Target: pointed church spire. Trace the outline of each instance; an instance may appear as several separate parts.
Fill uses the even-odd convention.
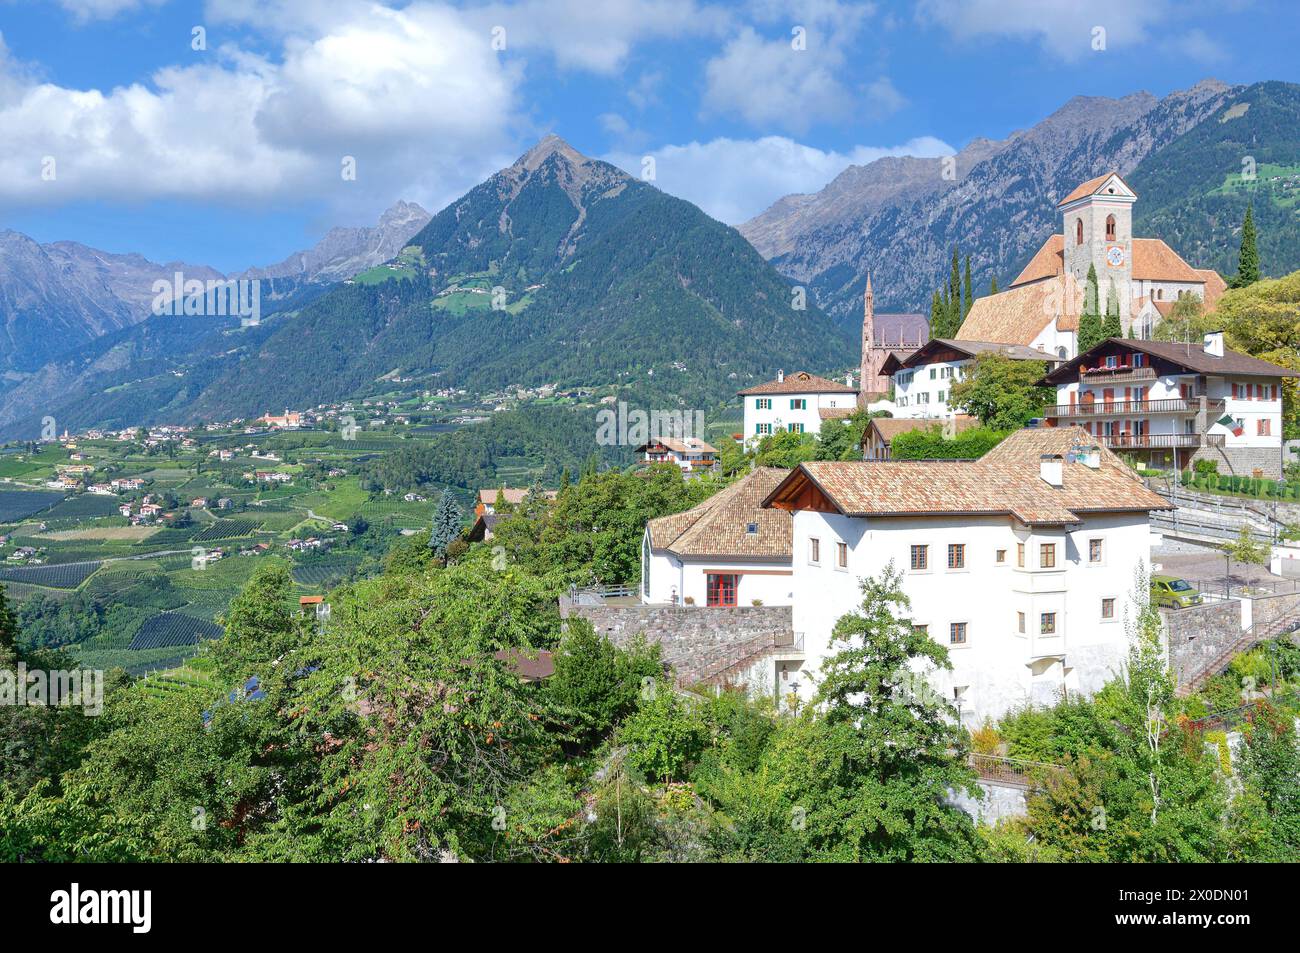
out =
[[[868,273],[865,286],[859,385],[859,407],[866,407],[867,395],[874,390],[878,383],[879,369],[875,361],[874,348],[874,297],[870,272]]]

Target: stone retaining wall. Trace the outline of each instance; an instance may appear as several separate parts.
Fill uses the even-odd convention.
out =
[[[1179,684],[1185,684],[1202,668],[1242,635],[1241,618],[1241,603],[1237,600],[1206,602],[1200,605],[1178,610],[1161,609],[1168,639],[1170,663]]]
[[[596,631],[620,647],[625,646],[639,634],[643,634],[647,641],[661,645],[663,661],[674,669],[683,683],[695,682],[699,674],[743,644],[769,634],[788,633],[792,631],[792,611],[790,606],[732,607],[575,605],[567,599],[560,599],[561,617],[575,616],[589,620]]]

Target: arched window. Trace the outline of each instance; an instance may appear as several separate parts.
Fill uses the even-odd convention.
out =
[[[1106,241],[1114,241],[1116,238],[1116,223],[1114,215],[1108,215],[1105,226]]]
[[[1081,218],[1076,220],[1076,245],[1083,245],[1083,223]]]

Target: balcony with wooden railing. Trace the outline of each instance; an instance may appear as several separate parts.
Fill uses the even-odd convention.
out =
[[[1153,434],[1137,434],[1129,432],[1095,436],[1106,448],[1114,450],[1145,449],[1195,449],[1203,446],[1220,447],[1224,445],[1225,436],[1212,434],[1169,434],[1165,433]]]
[[[1097,400],[1050,407],[1045,410],[1044,416],[1050,418],[1067,418],[1113,416],[1138,416],[1156,414],[1195,414],[1200,412],[1200,401],[1196,398],[1174,398],[1153,400]],[[1217,415],[1224,411],[1225,404],[1223,400],[1206,401],[1206,413]]]
[[[1154,380],[1157,376],[1154,368],[1145,366],[1135,367],[1131,365],[1118,365],[1111,367],[1081,368],[1079,372],[1081,381],[1109,381],[1120,382],[1146,380]]]

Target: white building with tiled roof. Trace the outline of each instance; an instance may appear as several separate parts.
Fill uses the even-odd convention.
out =
[[[788,512],[762,507],[763,500],[789,472],[774,468],[758,468],[690,510],[648,521],[643,541],[640,599],[644,604],[732,607],[756,605],[785,606],[791,602],[791,518]]]
[[[815,434],[819,433],[824,411],[851,412],[857,407],[858,391],[851,383],[839,382],[801,371],[787,375],[782,371],[775,380],[739,391],[743,404],[745,442],[751,444],[771,434],[786,431]]]
[[[1045,428],[1014,433],[979,461],[812,462],[791,471],[763,504],[792,514],[792,613],[795,643],[803,646],[805,660],[795,688],[805,700],[813,696],[818,667],[837,650],[829,640],[836,622],[862,605],[861,581],[894,566],[911,605],[906,618],[947,648],[953,669],[922,672],[934,689],[957,706],[965,724],[976,724],[1028,703],[1050,704],[1063,694],[1092,693],[1117,674],[1129,651],[1125,620],[1132,617],[1136,572],[1150,562],[1149,512],[1168,505],[1148,490],[1111,451],[1091,446],[1091,436],[1079,428]]]
[[[1195,296],[1211,308],[1227,286],[1213,270],[1193,268],[1162,240],[1132,236],[1132,208],[1138,197],[1116,172],[1109,172],[1081,184],[1057,204],[1063,231],[1048,238],[1006,291],[976,300],[957,334],[958,339],[1019,344],[1046,351],[1063,360],[1076,356],[1078,319],[1083,308],[1089,269],[1094,267],[1098,277],[1099,311],[1103,316],[1112,293],[1117,301],[1123,332],[1146,338],[1181,296]]]
[[[960,412],[952,404],[951,387],[966,376],[968,368],[980,354],[993,352],[1014,360],[1041,361],[1050,369],[1057,361],[1055,355],[1024,345],[966,340],[935,339],[901,357],[890,355],[881,370],[892,378],[894,390],[891,412],[894,418],[952,418]]]

